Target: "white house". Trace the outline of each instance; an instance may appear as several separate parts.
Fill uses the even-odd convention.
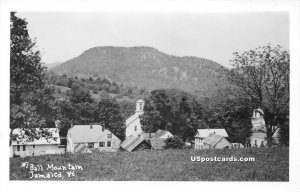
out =
[[[44,137],[41,137],[32,141],[27,141],[28,139],[25,134],[24,130],[23,130],[19,128],[13,130],[12,134],[16,136],[16,139],[12,141],[11,146],[11,152],[12,152],[11,156],[16,157],[36,156],[50,154],[60,154],[66,152],[62,149],[58,148],[60,141],[59,132],[58,128],[43,128],[43,130],[45,130],[51,133],[52,137],[48,139]],[[41,131],[42,128],[36,128],[36,131]]]
[[[194,144],[195,142],[195,149],[204,149],[204,142],[203,144],[204,139],[210,135],[212,132],[212,134],[216,134],[226,138],[227,136],[228,138],[228,135],[225,129],[198,129],[196,134]]]
[[[264,117],[263,118],[264,113],[262,109],[258,108],[258,109],[253,110],[253,116],[251,117],[252,129],[252,133],[248,140],[246,144],[246,147],[260,147],[267,146],[267,140],[266,127]]]
[[[130,117],[126,120],[126,131],[125,136],[127,137],[131,135],[138,136],[142,133],[142,130],[140,120],[140,115],[144,114],[143,113],[144,106],[145,102],[142,100],[138,100],[136,103],[136,109],[135,114]]]
[[[117,151],[117,150],[120,146],[120,139],[117,137],[110,131],[106,129],[100,125],[74,125],[73,127],[68,130],[67,139],[67,152],[90,152],[89,148],[90,149],[97,149],[101,151]]]

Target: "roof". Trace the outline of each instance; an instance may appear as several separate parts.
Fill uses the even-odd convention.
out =
[[[48,132],[52,133],[52,138],[47,139],[46,137],[41,137],[38,139],[35,138],[33,141],[27,141],[27,137],[28,138],[25,134],[25,131],[21,128],[17,128],[13,130],[12,134],[17,136],[15,141],[12,141],[12,145],[43,145],[56,144],[60,144],[59,131],[59,129],[57,128],[33,128],[38,132],[44,130],[48,131]]]
[[[165,143],[165,139],[155,138],[151,138],[150,141],[151,147],[154,149],[164,149],[165,145],[166,145]]]
[[[135,102],[139,103],[145,103],[145,101],[140,99]]]
[[[208,135],[212,133],[223,136],[224,137],[228,137],[228,135],[225,129],[197,129],[197,133],[195,137],[208,137]]]
[[[161,129],[157,130],[155,135],[154,136],[155,138],[159,138],[166,134],[170,133],[171,132],[164,130],[159,130]]]
[[[130,152],[135,149],[138,145],[142,143],[144,140],[143,138],[132,135],[131,135],[125,139],[121,144],[120,146],[124,149]]]
[[[139,118],[140,113],[136,113],[130,117],[126,120],[126,126],[127,126],[135,120]]]
[[[70,129],[68,130],[68,134],[71,134],[72,141],[75,143],[76,143],[97,142],[102,139],[107,139],[107,134],[112,134],[112,139],[120,140],[110,131],[106,129],[102,130],[102,126],[101,125],[75,125]]]
[[[214,146],[224,137],[222,136],[217,134],[211,133],[203,140],[203,142],[208,144],[212,146]]]
[[[264,139],[267,137],[266,133],[260,132],[256,132],[258,133],[252,133],[251,138]]]

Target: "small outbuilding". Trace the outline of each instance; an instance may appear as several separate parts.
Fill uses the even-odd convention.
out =
[[[128,136],[123,142],[122,142],[120,146],[125,150],[130,152],[139,150],[144,149],[150,149],[150,144],[145,141],[142,137],[140,137],[133,135]]]

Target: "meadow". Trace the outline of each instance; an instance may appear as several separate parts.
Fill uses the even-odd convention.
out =
[[[275,147],[273,148],[257,148],[235,149],[196,150],[191,149],[173,150],[148,150],[132,152],[132,153],[122,151],[114,153],[106,152],[94,152],[90,154],[80,154],[48,155],[35,157],[17,158],[10,158],[10,180],[91,180],[144,181],[289,181],[289,147]],[[210,157],[254,157],[255,161],[248,162],[234,161],[225,161],[227,162],[217,161],[203,162],[190,160],[193,156]],[[35,173],[39,173],[43,174],[51,172],[58,174],[62,173],[63,177],[40,178],[32,177],[31,167],[33,171],[35,165],[42,165],[43,171],[35,170]],[[69,176],[66,172],[70,170],[68,164],[82,167],[82,169],[74,170],[74,175]],[[48,165],[54,166],[57,170],[47,170]],[[59,170],[66,166],[69,170]],[[23,167],[26,162],[30,166]]]

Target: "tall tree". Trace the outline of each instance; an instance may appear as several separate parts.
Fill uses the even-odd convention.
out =
[[[263,116],[264,116],[266,122],[268,139],[271,140],[271,138],[276,129],[272,129],[272,126],[279,126],[278,118],[283,115],[287,115],[289,112],[289,71],[290,57],[289,52],[279,45],[274,47],[268,45],[266,46],[260,47],[254,50],[247,51],[240,54],[236,52],[234,54],[234,59],[231,60],[232,69],[228,70],[228,78],[236,87],[234,95],[239,98],[246,99],[251,103],[253,108],[262,108],[264,112]]]
[[[143,131],[148,132],[154,132],[158,129],[167,130],[171,132],[172,134],[180,136],[184,140],[193,137],[198,129],[202,127],[206,123],[203,123],[202,119],[202,108],[198,102],[190,95],[184,92],[176,90],[166,90],[162,89],[152,91],[150,97],[145,100],[145,104],[144,113],[141,117],[141,122]]]
[[[27,93],[33,91],[37,89],[43,88],[44,84],[45,68],[41,64],[41,58],[40,53],[35,47],[36,42],[31,40],[28,33],[27,24],[27,20],[17,17],[13,11],[11,14],[11,22],[10,29],[11,33],[10,37],[10,100],[11,104],[15,104],[19,105],[22,104],[23,100]]]
[[[15,12],[11,12],[10,35],[10,125],[11,131],[16,128],[22,128],[29,140],[32,140],[40,135],[44,135],[44,132],[37,132],[35,128],[40,127],[46,127],[47,119],[43,111],[50,99],[48,90],[45,86],[44,78],[45,76],[45,69],[41,64],[41,59],[40,52],[36,50],[35,43],[29,36],[27,26],[27,20],[17,17]]]
[[[95,113],[95,121],[101,123],[104,127],[108,129],[120,139],[123,140],[125,136],[125,121],[121,113],[121,110],[119,104],[115,101],[117,100],[109,99],[103,99],[98,103],[98,107]]]

